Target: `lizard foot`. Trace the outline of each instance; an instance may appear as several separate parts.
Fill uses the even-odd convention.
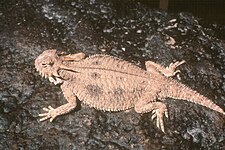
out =
[[[46,113],[39,114],[40,117],[43,117],[39,120],[41,121],[45,121],[44,120],[50,119],[50,122],[52,122],[54,118],[58,116],[58,115],[53,107],[49,106],[47,107],[49,108],[43,108],[44,111],[46,111]]]
[[[168,112],[167,108],[157,108],[159,109],[154,109],[152,112],[152,120],[156,119],[156,126],[160,129],[165,133],[165,129],[163,119],[164,114],[167,119],[168,117]]]
[[[178,73],[180,73],[180,70],[176,70],[177,67],[185,63],[185,61],[183,60],[179,62],[180,61],[178,61],[174,63],[172,63],[167,67],[166,68],[167,71],[165,72],[165,76],[170,77],[176,75]]]

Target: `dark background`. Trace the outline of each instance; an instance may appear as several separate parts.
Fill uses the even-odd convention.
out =
[[[168,12],[174,13],[179,12],[190,12],[199,17],[199,18],[203,18],[208,21],[212,23],[217,23],[225,25],[225,8],[224,10],[225,5],[225,1],[223,0],[169,0]],[[143,0],[137,0],[143,3],[147,6],[153,8],[158,8],[159,2],[158,0],[149,0],[151,1]]]

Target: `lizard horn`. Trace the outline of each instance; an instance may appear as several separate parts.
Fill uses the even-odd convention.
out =
[[[67,65],[62,64],[61,63],[59,68],[61,69],[70,70],[74,70],[72,68],[65,66]]]

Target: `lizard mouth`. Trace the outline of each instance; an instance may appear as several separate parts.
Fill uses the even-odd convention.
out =
[[[55,84],[56,85],[61,83],[64,81],[59,77],[57,77],[52,74],[48,74],[38,70],[38,69],[36,70],[40,72],[38,73],[43,77],[47,79],[49,79],[50,82]]]
[[[43,70],[36,68],[36,69],[42,77],[47,78],[51,76],[53,75],[43,72]]]

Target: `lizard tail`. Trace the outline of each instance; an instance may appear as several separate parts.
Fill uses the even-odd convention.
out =
[[[225,114],[225,112],[217,105],[211,100],[195,91],[181,83],[177,82],[173,80],[172,79],[169,85],[170,86],[166,86],[167,96],[168,97],[181,100],[185,100],[191,102],[207,107],[213,110],[223,114],[224,116]]]

